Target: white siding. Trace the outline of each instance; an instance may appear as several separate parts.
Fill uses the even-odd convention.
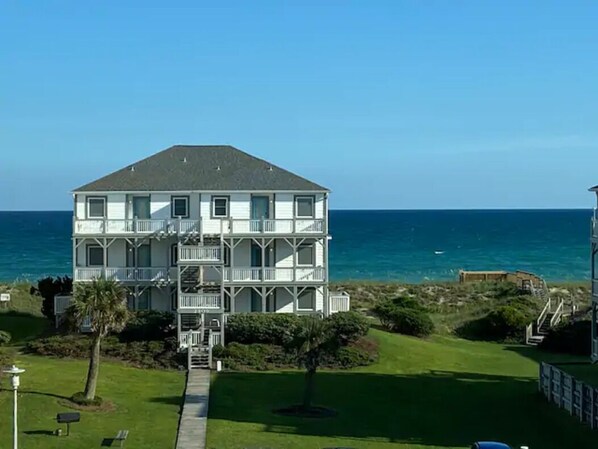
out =
[[[199,193],[191,193],[189,196],[189,218],[192,219],[197,220],[200,216],[200,197]]]
[[[250,207],[251,195],[244,193],[234,193],[230,195],[229,214],[230,218],[239,219],[250,219]]]
[[[318,241],[315,245],[315,266],[324,266],[324,252],[323,245],[324,243]]]
[[[285,193],[277,193],[275,196],[275,219],[292,219],[294,215],[294,195]]]
[[[124,219],[125,217],[126,195],[122,194],[109,194],[107,197],[107,219]]]
[[[171,311],[171,302],[170,293],[169,289],[165,288],[166,289],[151,288],[151,309],[161,311]]]
[[[245,240],[240,242],[234,250],[234,267],[247,267],[251,266],[251,243],[249,240]],[[230,259],[233,260],[233,258]]]
[[[167,219],[171,217],[171,211],[170,206],[171,196],[168,194],[154,193],[156,194],[151,194],[150,204],[151,216],[152,219]]]
[[[286,241],[280,239],[276,241],[276,260],[275,267],[292,267],[294,254],[293,249]]]
[[[235,309],[235,313],[242,313],[251,312],[251,289],[246,288],[239,292],[236,296]]]
[[[85,195],[83,195],[79,194],[75,196],[75,215],[77,219],[85,219],[86,217],[86,210]]]
[[[126,266],[126,242],[120,239],[115,241],[108,247],[108,267],[122,267]]]
[[[315,218],[317,219],[321,219],[325,218],[325,210],[324,212],[325,206],[324,195],[322,194],[316,194],[315,197]]]
[[[277,309],[276,312],[281,313],[293,313],[293,300],[292,296],[286,289],[282,288],[276,288],[276,305]]]

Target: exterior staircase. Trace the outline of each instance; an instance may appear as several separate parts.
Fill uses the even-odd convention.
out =
[[[211,369],[211,361],[212,357],[211,352],[211,347],[209,346],[210,336],[210,329],[202,329],[202,338],[198,345],[193,345],[188,347],[188,370],[206,369],[207,370]]]
[[[526,327],[525,344],[534,346],[540,344],[548,333],[551,328],[559,324],[562,320],[564,316],[564,300],[557,301],[550,298],[549,291],[544,279],[539,286],[531,285],[531,293],[535,296],[543,300],[545,305],[537,319]]]

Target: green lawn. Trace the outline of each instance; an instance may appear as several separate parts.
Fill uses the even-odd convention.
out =
[[[381,361],[374,366],[350,371],[324,371],[317,374],[317,403],[337,409],[338,417],[318,420],[281,417],[273,414],[270,410],[299,402],[302,390],[303,374],[297,371],[250,373],[227,373],[215,375],[211,390],[208,435],[208,448],[228,448],[261,447],[287,449],[321,448],[335,446],[362,448],[465,448],[473,441],[479,439],[503,440],[517,447],[525,444],[534,449],[559,449],[571,447],[592,447],[598,443],[598,435],[556,407],[546,403],[537,393],[537,360],[560,361],[572,358],[547,355],[526,347],[467,341],[449,337],[435,336],[427,341],[375,331],[371,333],[380,341]]]
[[[57,437],[49,434],[59,426],[54,420],[57,412],[70,410],[58,403],[61,399],[83,389],[87,366],[87,361],[61,360],[36,356],[17,355],[17,364],[27,370],[21,377],[21,388],[19,396],[20,449],[88,449],[101,447],[104,438],[114,436],[120,428],[131,430],[126,445],[126,449],[174,448],[185,379],[184,373],[130,368],[120,364],[102,363],[98,389],[100,396],[113,402],[117,409],[111,412],[81,412],[81,422],[72,425],[71,436]],[[3,378],[1,383],[3,389],[0,393],[0,448],[8,447],[12,430],[12,392],[7,390],[8,380]]]

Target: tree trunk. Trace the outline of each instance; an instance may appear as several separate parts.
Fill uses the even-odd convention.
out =
[[[101,337],[99,336],[94,337],[94,338],[90,352],[90,359],[88,371],[86,384],[84,392],[85,399],[92,400],[95,398],[100,361],[100,349]]]
[[[312,401],[314,390],[314,379],[316,371],[311,369],[307,369],[305,376],[305,386],[303,402],[303,408],[306,410],[312,407]]]

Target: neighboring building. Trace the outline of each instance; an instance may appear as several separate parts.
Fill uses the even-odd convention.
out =
[[[226,315],[242,312],[312,313],[324,315],[349,309],[349,297],[343,293],[331,294],[328,289],[328,189],[230,146],[179,146],[172,147],[74,190],[73,253],[73,274],[75,282],[88,282],[95,278],[110,278],[123,283],[129,291],[128,302],[130,309],[171,311],[176,313],[180,347],[197,346],[208,340],[211,345],[223,341]]]
[[[598,280],[598,208],[594,210],[594,214],[592,219],[591,234],[591,265],[592,287],[592,361],[594,362],[598,361]],[[598,199],[598,185],[591,188],[590,191],[596,192]]]

